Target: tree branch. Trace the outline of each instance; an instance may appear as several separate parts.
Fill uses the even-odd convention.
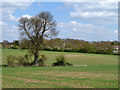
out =
[[[23,24],[25,32],[30,39],[32,40],[32,36],[31,38],[25,26],[25,22],[24,20],[24,24],[23,22],[24,26]]]

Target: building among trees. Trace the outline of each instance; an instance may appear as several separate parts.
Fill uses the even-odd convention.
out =
[[[120,50],[120,46],[116,46],[118,45],[114,46],[114,51],[112,52],[119,52]]]

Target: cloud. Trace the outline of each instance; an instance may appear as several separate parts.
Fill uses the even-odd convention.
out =
[[[8,20],[17,22],[18,20],[16,17],[11,14],[9,14],[9,19]]]
[[[118,33],[118,30],[114,30],[115,33]]]
[[[17,25],[16,21],[17,22],[19,18],[15,17],[14,13],[15,11],[20,9],[24,10],[28,8],[32,3],[31,1],[35,1],[33,0],[26,0],[26,2],[22,1],[24,0],[21,0],[17,1],[19,0],[14,0],[14,2],[11,2],[8,0],[9,1],[5,0],[6,1],[2,2],[2,10],[0,12],[1,13],[3,14],[0,14],[0,17],[2,17],[2,21],[0,21],[0,26],[2,24],[1,32],[2,34],[1,36],[0,34],[0,38],[2,35],[2,39],[4,40],[8,40],[12,41],[12,40],[20,38],[19,37],[19,33],[17,29],[19,29],[15,26],[17,26],[16,23]],[[28,15],[22,15],[25,17],[26,16],[27,17],[31,17]]]
[[[8,40],[11,41],[17,39],[19,39],[19,33],[17,25],[16,25],[20,17],[19,16],[18,18],[14,16],[15,9],[16,10],[20,9],[24,10],[28,8],[26,7],[29,7],[32,3],[33,2],[29,2],[25,1],[27,2],[3,2],[2,5],[2,20],[4,21],[0,21],[0,25],[2,25],[2,26],[0,33],[1,31],[2,35],[0,35],[0,37],[2,37],[2,39],[0,39],[0,41],[4,40]],[[26,17],[30,18],[32,16],[28,15],[22,15],[21,17]],[[32,0],[27,0],[30,1]]]
[[[30,15],[22,15],[22,17],[32,18],[31,17]]]
[[[2,2],[2,16],[1,16],[4,22],[4,19],[6,21],[10,21],[8,20],[13,21],[17,21],[17,18],[13,15],[15,11],[15,10],[20,9],[24,10],[32,4],[31,0],[27,0],[26,2],[17,2],[19,1],[15,2],[17,1],[11,2]],[[34,0],[32,0],[32,1],[33,1]]]
[[[2,40],[0,40],[0,41],[5,40],[9,40],[10,41],[15,40],[19,38],[18,27],[16,26],[11,26],[4,22],[0,22],[0,26],[2,23],[2,35],[0,35],[1,38],[2,36]]]
[[[1,2],[15,2],[13,3],[18,2],[34,2],[36,0],[13,0],[15,1],[11,0],[1,0]]]
[[[2,41],[2,25],[5,23],[2,21],[0,21],[0,41]]]
[[[76,25],[78,23],[76,21],[72,21],[69,23],[74,24]]]
[[[117,16],[116,13],[112,12],[107,13],[109,12],[72,12],[69,14],[73,17],[77,17],[90,18],[97,17],[95,18],[100,18],[103,17],[101,18],[106,17]]]
[[[98,41],[103,40],[117,40],[118,36],[117,34],[117,30],[109,29],[102,26],[99,26],[91,24],[85,24],[79,23],[75,21],[72,21],[68,23],[62,23],[62,22],[57,25],[60,32],[59,35],[59,37],[64,38],[68,38],[81,39],[91,41],[95,41],[100,40]]]
[[[89,21],[88,20],[92,22],[90,23],[102,24],[106,25],[113,24],[117,24],[118,18],[118,2],[116,2],[116,0],[113,2],[113,0],[108,0],[106,1],[102,0],[104,1],[94,2],[83,2],[75,3],[77,2],[73,3],[65,3],[65,5],[69,7],[71,6],[73,9],[70,13],[70,16],[74,19],[79,20],[83,20],[87,21],[85,20]]]
[[[19,30],[17,26],[18,25],[11,25],[13,26],[9,25],[10,24],[2,21],[0,21],[0,26],[2,26],[2,28],[0,28],[0,41],[7,40],[12,41],[17,39],[18,41],[19,37]],[[11,17],[11,20],[18,21],[18,20],[20,17],[19,18],[15,18],[15,17],[11,15],[10,19]],[[27,15],[23,15],[22,17],[26,17],[30,18],[32,16]],[[1,39],[1,37],[2,37],[2,38]]]

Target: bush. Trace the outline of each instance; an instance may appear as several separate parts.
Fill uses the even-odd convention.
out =
[[[22,56],[18,56],[18,57],[10,55],[7,56],[7,65],[10,66],[29,66],[33,65],[33,61],[31,60],[31,56],[26,54],[27,55]]]
[[[72,66],[74,65],[70,63],[66,63],[67,66]]]
[[[29,66],[33,65],[34,61],[33,63],[33,60],[31,60],[31,56],[27,54],[24,56],[23,66],[24,65],[25,66]]]
[[[54,49],[48,46],[47,46],[42,49],[46,51],[52,51],[50,50]]]
[[[35,63],[34,62],[31,58],[32,58],[31,55],[25,54],[27,55],[21,56],[13,56],[11,55],[7,56],[7,66],[31,66]],[[41,66],[45,66],[45,62],[47,59],[48,58],[44,55],[41,55],[41,56],[38,61],[38,65]]]
[[[45,66],[45,62],[47,59],[48,58],[44,55],[41,55],[41,58],[39,58],[38,63],[39,66]]]
[[[73,49],[71,48],[66,48],[65,47],[64,52],[73,52]]]
[[[7,65],[10,66],[15,66],[15,63],[16,57],[11,55],[8,55],[7,58]]]
[[[58,62],[55,62],[51,65],[54,66],[68,66],[66,65],[71,66],[73,65],[71,64],[67,62],[66,63],[65,57],[66,56],[62,55],[56,58],[56,60]]]
[[[23,66],[24,64],[24,62],[25,58],[21,56],[20,55],[17,59],[18,61],[18,65]]]
[[[24,57],[20,56],[17,57],[18,65],[23,66],[29,66],[33,65],[33,61],[31,60],[31,56],[27,54],[26,55],[22,56]]]
[[[60,49],[60,47],[58,46],[53,46],[55,47],[51,50],[54,51],[59,51]]]
[[[10,45],[9,48],[10,49],[19,49],[19,46],[14,45]]]

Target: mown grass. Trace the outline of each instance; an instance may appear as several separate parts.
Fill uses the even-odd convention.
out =
[[[72,63],[75,65],[88,65],[85,67],[78,66],[54,67],[3,67],[2,72],[2,80],[3,78],[2,87],[5,88],[117,88],[118,86],[118,56],[110,55],[91,54],[83,53],[75,53],[61,52],[57,52],[43,51],[39,53],[42,53],[46,55],[48,59],[46,63],[46,65],[50,65],[49,66],[54,62],[56,57],[61,54],[64,54],[68,62]],[[26,54],[29,51],[25,50],[20,50],[8,49],[4,49],[2,50],[3,56],[2,60],[4,65],[6,62],[6,56],[9,55],[13,55],[17,56]]]

